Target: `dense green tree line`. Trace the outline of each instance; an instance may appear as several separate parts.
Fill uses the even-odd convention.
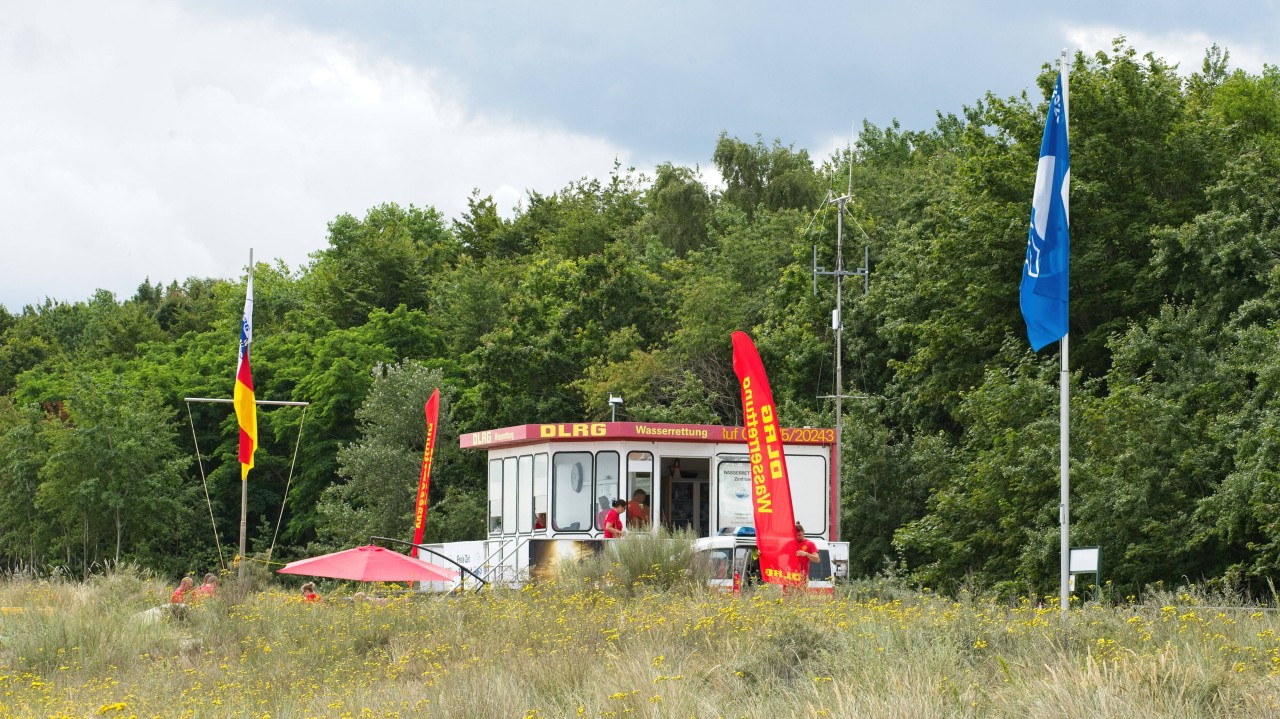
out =
[[[833,383],[830,281],[812,293],[811,251],[832,268],[836,219],[828,195],[852,187],[846,248],[871,248],[871,292],[845,294],[846,391],[863,398],[846,404],[843,515],[856,574],[902,567],[932,587],[972,583],[1013,594],[1051,591],[1057,574],[1057,351],[1030,352],[1018,308],[1017,288],[1044,114],[1055,71],[1044,68],[1035,94],[982,98],[922,130],[865,125],[854,148],[818,162],[792,145],[720,136],[711,155],[724,184],[708,187],[694,168],[660,164],[652,178],[623,170],[531,196],[508,217],[477,191],[460,217],[449,221],[431,207],[384,205],[330,222],[326,246],[300,269],[260,262],[255,269],[254,381],[260,398],[306,400],[311,406],[260,411],[261,450],[249,488],[253,551],[280,559],[357,541],[371,533],[407,535],[421,446],[421,402],[435,385],[446,397],[427,537],[433,540],[473,538],[483,529],[482,457],[457,450],[458,433],[516,424],[604,418],[608,392],[624,394],[628,420],[738,423],[728,337],[741,328],[757,339],[787,424],[831,424]],[[1125,591],[1191,577],[1262,587],[1280,566],[1280,73],[1235,71],[1216,47],[1192,73],[1120,42],[1108,53],[1076,57],[1071,80],[1072,222],[1072,450],[1074,543],[1101,545],[1107,576]],[[193,278],[164,285],[147,282],[122,301],[103,291],[84,301],[50,301],[0,316],[0,549],[10,564],[90,566],[127,558],[173,572],[215,565],[236,541],[240,490],[234,419],[225,405],[185,405],[183,396],[230,396],[243,279]]]

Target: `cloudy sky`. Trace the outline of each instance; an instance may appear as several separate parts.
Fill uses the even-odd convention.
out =
[[[1009,96],[1031,88],[1039,69],[1063,48],[1099,51],[1122,33],[1137,47],[1195,70],[1210,43],[1228,48],[1234,65],[1256,72],[1280,61],[1280,1],[1239,2],[1114,2],[1033,3],[1002,0],[899,3],[665,2],[625,3],[359,2],[352,0],[117,0],[0,0],[0,245],[3,249],[0,302],[12,310],[46,299],[81,300],[100,287],[127,298],[144,278],[165,282],[190,276],[238,277],[253,246],[257,260],[279,258],[295,269],[324,244],[327,221],[387,201],[436,207],[453,218],[475,187],[509,211],[530,189],[551,193],[577,177],[606,175],[616,161],[643,169],[665,161],[708,167],[717,134],[779,139],[823,156],[846,142],[854,124],[899,121],[907,128],[928,128],[936,111],[954,112],[989,91]]]

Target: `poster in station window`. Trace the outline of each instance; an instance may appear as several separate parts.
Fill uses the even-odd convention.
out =
[[[722,462],[719,468],[719,520],[720,528],[743,526],[754,527],[753,507],[751,500],[751,478],[749,462]]]

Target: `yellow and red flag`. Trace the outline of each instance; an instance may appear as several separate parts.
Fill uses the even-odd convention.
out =
[[[432,462],[437,431],[439,402],[439,391],[437,387],[428,400],[424,408],[426,424],[426,444],[420,472],[420,479],[416,503],[413,545],[421,544],[423,538],[427,508],[431,466]],[[418,556],[418,550],[416,546],[412,548],[412,556]]]
[[[741,386],[745,435],[748,447],[751,481],[751,493],[761,576],[764,581],[786,586],[803,584],[807,578],[801,573],[797,553],[795,523],[781,433],[776,407],[762,362],[752,340],[744,332],[734,332],[733,337],[733,365]]]
[[[241,330],[239,358],[233,395],[233,404],[240,429],[239,444],[239,460],[242,466],[242,481],[247,479],[248,472],[254,465],[254,453],[258,446],[256,415],[256,403],[250,365],[250,347],[252,339],[253,279],[251,267],[249,276]]]

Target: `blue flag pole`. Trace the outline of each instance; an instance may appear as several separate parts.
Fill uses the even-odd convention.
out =
[[[1064,620],[1068,617],[1069,603],[1070,506],[1069,497],[1069,365],[1068,334],[1065,328],[1060,342],[1061,358],[1060,381],[1060,584],[1061,615]],[[1063,126],[1064,134],[1068,126],[1069,104],[1068,98],[1069,70],[1067,50],[1063,49],[1060,58],[1060,73],[1062,88]],[[1063,187],[1064,212],[1066,203],[1067,188]]]
[[[1059,74],[1049,104],[1037,168],[1026,252],[1020,288],[1020,305],[1032,349],[1038,351],[1054,342],[1060,342],[1061,364],[1060,387],[1060,516],[1061,536],[1060,609],[1065,620],[1069,607],[1069,355],[1068,351],[1069,307],[1069,261],[1070,247],[1069,214],[1070,158],[1068,143],[1068,106],[1069,64],[1065,48],[1060,55]]]

